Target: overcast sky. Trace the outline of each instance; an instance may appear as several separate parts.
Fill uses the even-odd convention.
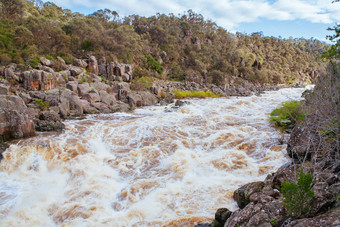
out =
[[[324,40],[327,34],[333,34],[326,31],[327,27],[333,27],[337,22],[340,23],[340,3],[336,3],[332,4],[332,0],[123,0],[50,0],[59,6],[70,9],[75,12],[79,12],[85,14],[91,14],[97,10],[106,8],[117,11],[121,18],[128,15],[137,14],[141,16],[151,16],[157,13],[173,13],[176,15],[191,9],[195,12],[203,15],[205,19],[209,19],[231,32],[239,31],[240,32],[250,34],[254,32],[262,31],[265,36],[271,36],[287,38],[291,36],[295,38],[303,37],[308,39],[312,37]]]

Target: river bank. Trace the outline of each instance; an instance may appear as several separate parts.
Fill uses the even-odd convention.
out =
[[[122,112],[129,112],[138,107],[154,105],[160,102],[164,104],[173,102],[173,92],[177,90],[186,91],[208,91],[225,96],[249,96],[253,94],[258,95],[267,90],[276,90],[283,86],[269,86],[251,83],[243,78],[233,77],[228,85],[221,86],[200,84],[193,82],[169,82],[157,81],[150,83],[132,82],[134,66],[120,63],[98,63],[95,57],[92,56],[85,60],[75,59],[73,65],[68,65],[60,58],[54,63],[43,57],[37,69],[11,64],[0,69],[0,141],[4,142],[13,139],[25,138],[35,135],[35,131],[62,131],[65,127],[62,120],[76,118],[82,118],[87,114]],[[6,143],[0,146],[6,149]]]

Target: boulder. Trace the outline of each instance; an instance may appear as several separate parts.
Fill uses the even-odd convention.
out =
[[[105,104],[101,102],[97,102],[95,103],[91,103],[91,106],[95,107],[100,113],[109,113],[113,111]]]
[[[9,87],[3,84],[0,84],[0,95],[9,95]]]
[[[22,99],[18,96],[12,96],[0,95],[0,140],[3,141],[14,139],[22,138],[32,136],[35,134],[34,124],[33,122],[26,113],[27,107]]]
[[[84,70],[88,65],[85,60],[78,59],[74,59],[73,64],[74,66],[83,68]]]
[[[32,99],[41,99],[43,102],[46,98],[46,94],[44,92],[36,91],[30,91],[29,94]]]
[[[80,102],[82,106],[83,112],[86,114],[90,114],[99,113],[99,111],[94,107],[92,107],[90,103],[86,100],[81,99]]]
[[[29,94],[25,93],[20,93],[19,95],[24,101],[26,105],[32,102],[32,98]]]
[[[131,81],[133,78],[133,71],[134,67],[133,65],[125,64],[116,64],[113,68],[113,74],[117,76],[123,77],[123,81],[124,79],[127,80],[123,82],[126,82]]]
[[[126,112],[130,111],[130,106],[127,104],[120,101],[117,101],[116,105],[115,103],[114,106],[111,107],[112,112]]]
[[[40,57],[40,61],[43,66],[51,66],[52,65],[52,61],[51,61],[48,59],[44,57]]]
[[[66,90],[62,92],[60,100],[59,107],[61,117],[66,118],[69,116],[81,116],[83,113],[83,109],[82,107],[83,105],[80,98],[73,92],[69,90]]]
[[[101,99],[97,91],[95,90],[91,90],[90,92],[82,96],[82,99],[84,99],[88,101],[88,102],[92,104],[96,102],[100,102],[101,100]]]
[[[89,59],[88,68],[89,72],[95,75],[98,75],[98,64],[96,58],[93,56],[92,55]]]
[[[142,100],[142,105],[144,106],[148,106],[155,105],[159,102],[158,101],[157,97],[153,94],[147,91],[140,91],[137,93],[141,96]]]
[[[78,84],[77,90],[79,91],[77,92],[80,97],[82,97],[86,95],[91,89],[89,84],[87,83],[81,83],[83,84]]]
[[[241,209],[245,207],[249,202],[250,204],[250,197],[253,193],[258,192],[260,192],[264,186],[264,182],[260,181],[258,182],[253,182],[245,185],[241,187],[235,191],[233,197],[236,202]]]
[[[220,208],[216,211],[215,215],[215,219],[212,223],[211,226],[216,227],[223,227],[228,218],[231,216],[232,212],[226,208]]]
[[[290,223],[285,226],[289,227],[301,227],[318,226],[323,227],[334,226],[339,226],[340,224],[340,207],[338,207],[330,210],[322,214],[311,218],[307,218],[295,220],[291,221]]]
[[[127,96],[128,102],[128,103],[130,106],[130,108],[141,107],[142,105],[142,97],[137,93],[139,92],[132,92]]]
[[[57,93],[53,93],[46,95],[45,100],[46,101],[50,104],[51,107],[56,106],[58,106],[60,102],[60,96],[59,92]]]
[[[74,81],[71,81],[66,84],[66,89],[68,89],[75,93],[76,94],[78,94],[78,82]]]
[[[38,131],[60,131],[64,129],[65,127],[65,126],[61,121],[60,117],[56,112],[52,111],[45,111],[40,114],[39,119],[36,123],[35,128]]]
[[[105,91],[104,90],[100,90],[99,93],[100,98],[103,103],[110,107],[116,104],[116,100],[117,101],[114,95],[109,94]]]
[[[86,72],[85,68],[75,66],[71,66],[69,70],[72,77],[77,77],[81,74],[85,72]]]
[[[40,70],[34,70],[30,71],[27,71],[22,73],[21,75],[23,86],[26,90],[31,90],[35,91],[40,90],[44,91],[45,90],[50,90],[56,87],[56,73],[52,72],[54,73],[47,72]]]

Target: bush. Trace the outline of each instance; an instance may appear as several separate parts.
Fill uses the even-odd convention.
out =
[[[305,114],[302,112],[301,107],[301,102],[297,101],[291,101],[283,103],[280,107],[279,107],[273,110],[270,114],[270,121],[275,122],[275,125],[280,128],[284,130],[287,129],[291,129],[295,126],[297,122],[302,120],[305,118]]]
[[[210,91],[185,91],[177,90],[173,92],[176,99],[181,99],[190,97],[203,98],[210,97],[217,98],[215,97],[219,97],[223,96],[220,94],[216,94]]]
[[[311,202],[314,197],[314,192],[312,189],[313,177],[312,173],[305,174],[302,169],[299,172],[299,177],[297,180],[297,184],[289,181],[282,183],[281,187],[281,191],[283,195],[283,204],[286,209],[288,214],[296,217],[300,217],[308,213],[310,208]]]
[[[150,55],[146,55],[145,58],[146,56],[147,63],[147,67],[151,70],[158,72],[160,74],[162,74],[162,65]]]
[[[39,57],[35,57],[35,58],[29,60],[29,64],[30,64],[32,68],[36,68],[39,64],[40,62],[40,58]]]
[[[50,103],[47,101],[42,101],[41,99],[37,99],[33,102],[37,104],[40,109],[40,110],[44,111],[48,109],[50,107]]]

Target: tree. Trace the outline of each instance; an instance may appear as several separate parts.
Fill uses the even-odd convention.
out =
[[[4,19],[17,20],[15,19],[21,18],[24,12],[24,1],[22,0],[0,0],[1,17]]]

